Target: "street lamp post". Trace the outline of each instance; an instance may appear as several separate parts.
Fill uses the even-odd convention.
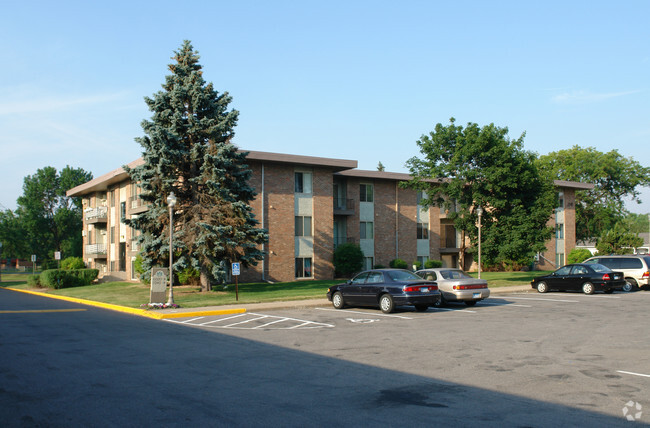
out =
[[[177,199],[172,190],[167,198],[167,203],[168,203],[170,219],[169,226],[170,227],[169,234],[169,269],[170,281],[169,296],[167,304],[170,305],[174,305],[173,288],[173,209],[176,204]]]
[[[476,210],[478,217],[478,277],[480,280],[481,276],[481,221],[483,210],[481,206],[478,206]]]
[[[1,254],[2,246],[2,242],[0,242],[0,282],[2,282],[1,275],[1,271],[2,267],[1,264],[2,259]]]

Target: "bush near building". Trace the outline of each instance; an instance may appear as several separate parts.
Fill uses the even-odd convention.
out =
[[[99,271],[98,269],[76,269],[72,270],[54,269],[50,269],[42,272],[40,275],[39,281],[41,285],[50,288],[58,289],[90,285],[98,277]]]

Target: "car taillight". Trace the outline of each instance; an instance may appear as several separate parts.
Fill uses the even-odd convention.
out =
[[[606,273],[605,273],[602,278],[604,282],[605,281],[609,281],[610,279],[610,275]]]
[[[404,286],[403,289],[404,292],[423,292],[439,290],[437,285],[430,284],[432,285],[420,286]]]
[[[647,279],[650,278],[650,271],[645,271],[647,272],[644,272],[642,277],[643,279]]]
[[[486,286],[482,285],[456,285],[452,287],[455,290],[464,290],[479,289],[486,288]]]

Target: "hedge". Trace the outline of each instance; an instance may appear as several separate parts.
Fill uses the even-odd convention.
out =
[[[40,278],[40,284],[45,287],[57,289],[89,285],[98,277],[99,269],[76,269],[72,270],[54,269],[42,271]]]

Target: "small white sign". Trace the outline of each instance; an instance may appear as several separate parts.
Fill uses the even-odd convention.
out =
[[[34,262],[36,262],[37,258],[36,258],[37,256],[36,255],[32,255],[31,257],[31,261]]]
[[[239,276],[240,274],[240,263],[232,263],[232,275],[235,276]]]
[[[61,260],[61,252],[57,251],[58,252],[54,252],[54,259],[57,260]]]

